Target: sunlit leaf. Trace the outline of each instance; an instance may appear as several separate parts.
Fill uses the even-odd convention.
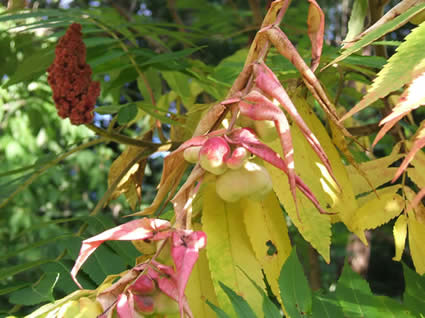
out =
[[[424,4],[420,4],[411,8],[402,14],[398,16],[392,20],[382,25],[366,35],[354,44],[347,49],[343,51],[341,55],[326,66],[327,67],[336,63],[340,62],[348,56],[354,53],[364,47],[370,44],[375,40],[379,39],[384,35],[396,29],[401,25],[405,23],[412,17],[416,14],[424,10],[425,6]]]
[[[376,188],[392,180],[397,169],[389,166],[396,161],[401,158],[402,155],[395,151],[387,156],[369,161],[359,164],[359,168],[364,172],[374,188]],[[354,167],[348,165],[347,169],[353,188],[354,192],[356,195],[372,191],[370,187],[364,177],[359,174]]]
[[[400,261],[405,247],[405,245],[407,234],[407,218],[405,214],[401,214],[397,219],[397,220],[394,225],[393,230],[394,241],[395,247],[395,255],[392,260],[399,261]]]
[[[225,293],[219,285],[220,282],[224,283],[240,295],[242,295],[253,308],[257,315],[262,312],[261,305],[261,296],[252,284],[238,268],[242,268],[259,286],[264,286],[260,265],[251,250],[250,244],[244,228],[243,219],[243,212],[239,202],[233,203],[226,203],[219,198],[215,190],[215,184],[210,183],[206,185],[203,198],[203,208],[202,215],[203,231],[207,234],[208,240],[207,251],[207,255],[212,278],[219,305],[226,313],[232,313],[233,309],[231,303]]]
[[[53,294],[53,290],[59,278],[59,273],[48,273],[43,276],[35,283],[30,287],[25,288],[14,292],[10,294],[9,301],[14,304],[27,305],[33,305],[48,301],[54,301]]]
[[[408,222],[409,241],[409,245],[412,258],[417,273],[421,275],[425,273],[425,244],[423,243],[425,239],[425,224],[421,223],[414,217],[412,213],[408,217],[407,224]]]
[[[368,12],[368,4],[367,0],[355,0],[353,6],[348,24],[348,32],[344,40],[344,42],[348,42],[350,41],[363,30],[364,26],[364,22],[367,14]]]
[[[360,207],[355,211],[350,224],[353,228],[364,230],[369,229],[373,229],[386,223],[395,217],[399,215],[405,206],[405,202],[403,198],[395,192],[399,191],[400,186],[397,185],[377,190],[377,193],[379,197],[373,192],[364,197],[361,198]]]
[[[341,120],[344,120],[349,117],[368,106],[377,100],[386,96],[393,91],[398,89],[404,85],[411,82],[415,77],[415,70],[420,69],[424,66],[425,61],[422,52],[422,48],[425,41],[425,24],[422,24],[414,29],[410,34],[406,36],[405,41],[396,49],[396,53],[388,60],[388,62],[378,74],[368,92],[359,103],[346,114],[345,114]],[[408,10],[407,12],[394,19],[393,21],[388,23],[389,24],[412,11],[418,12],[417,8],[425,9],[425,4],[421,4]],[[350,48],[343,53],[345,53],[353,48]],[[361,42],[360,40],[355,46]]]
[[[80,268],[94,251],[104,242],[108,240],[122,240],[126,241],[152,239],[164,239],[170,235],[167,231],[169,228],[169,222],[164,220],[144,218],[129,222],[108,230],[91,238],[84,240],[79,254],[71,271],[71,275],[76,283],[80,286],[76,280],[76,276]]]
[[[278,284],[278,280],[283,263],[284,264],[292,249],[288,234],[285,218],[275,194],[272,192],[261,201],[246,200],[248,199],[241,200],[241,205],[244,212],[244,218],[245,228],[253,250],[257,259],[261,265],[267,279],[274,294],[278,296],[280,292]]]

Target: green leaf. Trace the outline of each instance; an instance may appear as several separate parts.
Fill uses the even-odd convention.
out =
[[[102,283],[106,276],[118,273],[123,271],[127,268],[125,259],[124,259],[115,253],[109,248],[105,245],[101,245],[85,263],[83,267],[82,266],[82,271],[88,275],[96,284]],[[67,248],[70,256],[74,259],[76,259],[79,253],[82,239],[77,237],[73,237],[68,240],[61,242],[61,245]]]
[[[156,101],[157,102],[160,97],[162,93],[162,83],[161,79],[159,75],[160,73],[157,69],[153,67],[150,67],[145,70],[144,71],[143,73],[147,81]],[[139,76],[137,79],[137,82],[138,88],[142,95],[145,101],[146,100],[151,100],[150,92],[148,90],[143,79]]]
[[[407,21],[416,14],[423,11],[425,8],[425,4],[421,4],[411,8],[402,14],[398,16],[392,20],[382,25],[376,29],[366,35],[352,46],[342,52],[342,53],[339,57],[335,59],[326,66],[327,67],[336,63],[340,62],[348,56],[354,53],[364,47],[370,44],[374,41],[380,38],[384,35],[392,31],[396,30],[399,26]]]
[[[403,264],[403,268],[405,283],[405,291],[403,297],[404,304],[414,313],[418,315],[425,312],[425,277],[418,274],[414,271],[410,269],[407,265]]]
[[[40,50],[26,58],[21,62],[19,63],[17,68],[15,72],[3,86],[6,88],[12,85],[25,81],[32,80],[38,77],[43,73],[47,71],[47,69],[54,59],[54,48],[48,48]]]
[[[425,66],[425,58],[423,52],[423,48],[425,44],[425,24],[422,23],[406,36],[405,41],[396,49],[396,53],[388,60],[388,62],[378,74],[372,85],[362,100],[342,118],[346,118],[368,106],[379,99],[400,88],[404,85],[410,83],[414,78],[417,70],[423,69]],[[425,9],[425,4],[418,6]],[[415,8],[417,7],[408,10],[405,14]]]
[[[404,318],[412,318],[416,316],[412,314],[413,310],[409,310],[405,305],[389,297],[383,296],[375,296],[379,303],[379,317],[386,318],[392,317],[393,318],[403,317]]]
[[[230,318],[223,310],[212,303],[208,300],[206,300],[206,302],[217,315],[220,318]]]
[[[72,279],[69,273],[71,270],[74,263],[73,260],[64,260],[59,261],[54,261],[43,265],[41,269],[46,273],[56,273],[60,275],[58,282],[56,283],[55,290],[60,290],[68,294],[73,292],[79,288]],[[88,282],[84,279],[79,280],[87,286],[92,282]]]
[[[281,318],[281,315],[279,310],[275,304],[274,304],[261,287],[246,274],[243,270],[244,269],[240,269],[256,288],[263,298],[263,309],[264,317],[269,318]]]
[[[160,120],[163,123],[168,123],[166,124],[181,126],[182,124],[169,118],[169,117],[162,115],[155,110],[159,109],[158,110],[163,112],[164,111],[157,108],[156,108],[150,103],[138,102],[137,105],[138,107],[153,117]]]
[[[344,314],[338,302],[333,294],[327,294],[326,296],[317,294],[319,293],[313,293],[312,312],[312,318],[325,318],[344,317]]]
[[[223,283],[219,282],[220,285],[229,298],[232,304],[235,311],[240,318],[256,318],[256,316],[252,309],[246,301],[245,299],[238,295],[230,288]]]
[[[133,104],[129,104],[128,106],[120,108],[117,119],[119,125],[124,125],[128,123],[136,117],[138,112],[138,108],[137,105]]]
[[[379,313],[379,304],[371,292],[368,283],[359,275],[352,270],[350,266],[346,263],[344,267],[343,272],[336,286],[336,296],[340,303],[340,305],[346,316],[351,318],[360,317],[376,317]]]
[[[348,24],[348,32],[346,37],[343,42],[348,42],[351,40],[363,30],[365,18],[368,12],[368,1],[366,0],[355,0]]]
[[[187,75],[181,72],[173,71],[163,71],[161,74],[165,79],[170,87],[175,93],[182,98],[184,105],[188,104],[189,108],[193,103],[196,96],[192,96],[189,85],[191,78]]]
[[[9,301],[14,304],[25,305],[33,305],[38,304],[42,302],[49,301],[54,301],[52,293],[55,286],[59,278],[59,273],[47,273],[36,283],[30,287],[25,288],[14,292],[10,294]]]
[[[297,257],[296,248],[293,248],[291,253],[282,268],[279,279],[279,283],[281,295],[284,305],[286,311],[291,318],[302,317],[306,317],[307,313],[311,311],[312,301],[312,297],[310,288],[302,266]]]
[[[96,107],[94,111],[99,114],[114,114],[120,111],[120,109],[124,108],[126,106],[122,105],[110,105],[108,106],[102,106]]]

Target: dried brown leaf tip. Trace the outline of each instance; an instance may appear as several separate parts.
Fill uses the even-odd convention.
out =
[[[68,28],[65,35],[60,38],[55,50],[55,58],[53,63],[48,69],[48,82],[52,89],[54,102],[58,111],[58,115],[62,118],[69,118],[72,124],[77,125],[93,122],[93,111],[97,98],[100,93],[100,84],[91,80],[92,71],[90,66],[86,62],[86,48],[82,40],[81,25],[77,23],[73,23]]]

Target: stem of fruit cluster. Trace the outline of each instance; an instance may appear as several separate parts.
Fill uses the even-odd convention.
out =
[[[252,64],[263,60],[266,56],[270,47],[270,42],[265,32],[258,31],[250,47],[243,69],[235,80],[228,93],[226,98],[233,98],[237,93],[249,88],[251,78],[253,69]],[[280,1],[274,1],[263,20],[260,31],[265,28],[279,25],[289,5],[290,0],[282,0]],[[217,120],[211,126],[206,132],[212,131],[218,127],[231,108],[231,105],[222,111],[223,112]],[[217,107],[222,107],[219,103]]]

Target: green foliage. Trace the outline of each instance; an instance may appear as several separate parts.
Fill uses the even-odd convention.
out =
[[[279,283],[281,295],[286,312],[288,313],[290,317],[306,317],[307,313],[311,312],[312,300],[311,291],[301,265],[297,257],[296,249],[294,248],[284,265],[283,265],[279,279]]]
[[[297,256],[295,249],[293,251],[282,268],[280,280],[281,291],[286,313],[291,317],[420,317],[423,312],[424,279],[404,265],[406,281],[406,289],[402,302],[384,296],[374,295],[370,290],[369,284],[359,275],[352,271],[349,265],[345,264],[343,271],[333,292],[325,293],[321,291],[312,292],[305,277],[303,268]],[[240,296],[226,286],[221,285],[232,301],[234,308],[238,308],[238,317],[250,317],[249,304]],[[269,307],[263,306],[264,317],[281,317],[273,304],[274,308],[271,312],[267,311]],[[228,317],[221,309],[209,303],[212,308],[216,311],[219,317]]]

